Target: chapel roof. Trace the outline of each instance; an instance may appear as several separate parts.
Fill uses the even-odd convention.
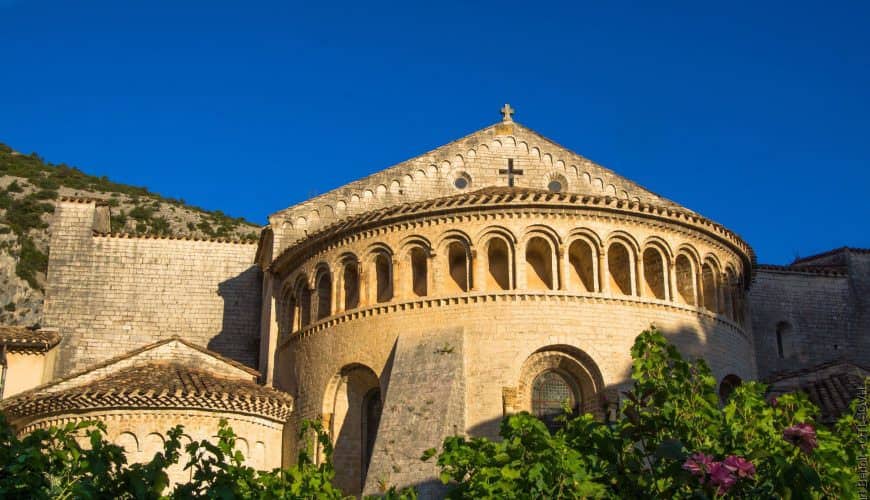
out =
[[[45,352],[57,345],[61,341],[61,336],[57,330],[51,329],[34,329],[17,326],[0,326],[0,346],[4,346],[9,350],[33,350]]]
[[[222,411],[260,416],[283,422],[289,417],[293,406],[293,399],[289,394],[242,379],[225,378],[211,372],[174,362],[165,363],[156,362],[130,367],[110,374],[95,381],[54,392],[36,390],[21,394],[3,402],[0,407],[12,419],[48,416],[77,411],[126,408],[131,409],[171,408]]]
[[[554,141],[516,122],[508,115],[501,121],[430,151],[275,213],[269,218],[279,251],[328,225],[360,214],[407,203],[441,198],[461,190],[452,183],[459,177],[466,176],[468,187],[474,189],[514,185],[521,188],[546,189],[550,181],[559,181],[562,193],[606,197],[672,208],[688,212],[692,211],[558,144]],[[513,167],[524,172],[515,176],[507,173]]]
[[[769,393],[775,395],[799,391],[806,393],[809,398],[821,411],[821,422],[832,423],[849,409],[849,405],[858,395],[865,382],[866,377],[870,376],[870,371],[866,368],[842,359],[835,359],[818,365],[793,371],[774,373],[764,381],[769,384]]]

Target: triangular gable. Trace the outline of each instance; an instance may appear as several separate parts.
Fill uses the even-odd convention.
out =
[[[463,138],[359,180],[274,214],[269,218],[274,235],[274,256],[293,242],[328,225],[352,216],[378,209],[410,202],[439,198],[492,186],[508,186],[508,160],[512,160],[514,169],[523,171],[514,177],[514,186],[546,190],[553,180],[561,183],[563,192],[628,199],[663,206],[677,207],[676,204],[601,166],[517,123],[506,121],[480,130]],[[469,183],[463,190],[453,183],[458,177],[465,177]]]
[[[66,377],[58,379],[21,394],[29,394],[37,392],[53,393],[90,383],[131,367],[154,363],[179,363],[212,373],[223,378],[243,380],[254,382],[260,377],[258,372],[237,362],[177,337],[172,337],[140,348],[98,364]]]

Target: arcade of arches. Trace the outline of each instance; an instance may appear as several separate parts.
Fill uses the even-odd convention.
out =
[[[287,331],[294,332],[333,315],[376,304],[438,296],[480,292],[523,290],[543,292],[556,291],[653,299],[702,308],[742,324],[744,320],[744,288],[741,277],[730,264],[722,272],[717,262],[710,258],[701,259],[689,247],[683,247],[675,254],[662,243],[652,241],[639,248],[633,243],[621,238],[614,238],[602,248],[592,237],[576,236],[562,246],[548,235],[532,232],[520,244],[508,237],[493,234],[481,244],[483,251],[475,251],[470,241],[452,236],[437,253],[420,237],[396,254],[386,244],[379,244],[363,259],[348,252],[332,270],[327,262],[318,263],[311,283],[302,271],[295,273],[284,297]],[[523,246],[517,261],[517,245]]]

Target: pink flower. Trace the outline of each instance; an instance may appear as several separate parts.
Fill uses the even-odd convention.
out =
[[[711,483],[715,486],[717,486],[717,492],[719,495],[723,495],[735,484],[737,479],[734,476],[731,470],[722,462],[713,462],[709,469]]]
[[[731,455],[725,459],[723,463],[732,473],[736,472],[738,478],[753,477],[755,473],[755,466],[751,462],[740,456]]]
[[[805,423],[800,423],[786,428],[783,433],[783,439],[800,448],[804,453],[808,454],[812,453],[812,450],[818,447],[818,443],[815,430],[812,425]]]
[[[689,457],[682,466],[684,470],[688,471],[693,475],[700,476],[703,484],[703,479],[712,464],[712,457],[703,453],[696,453]]]
[[[778,403],[778,400],[776,396],[772,396],[770,400],[770,404],[772,407],[776,407]]]

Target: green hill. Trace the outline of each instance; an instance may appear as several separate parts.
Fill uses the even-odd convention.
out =
[[[39,325],[42,317],[43,291],[49,246],[49,224],[55,201],[61,197],[84,197],[104,200],[110,206],[112,231],[139,235],[150,234],[204,238],[257,239],[259,234],[259,226],[240,218],[233,218],[220,211],[208,211],[186,204],[183,200],[163,197],[144,188],[112,182],[108,178],[89,175],[77,168],[63,164],[50,164],[33,152],[27,156],[0,142],[0,324]]]

